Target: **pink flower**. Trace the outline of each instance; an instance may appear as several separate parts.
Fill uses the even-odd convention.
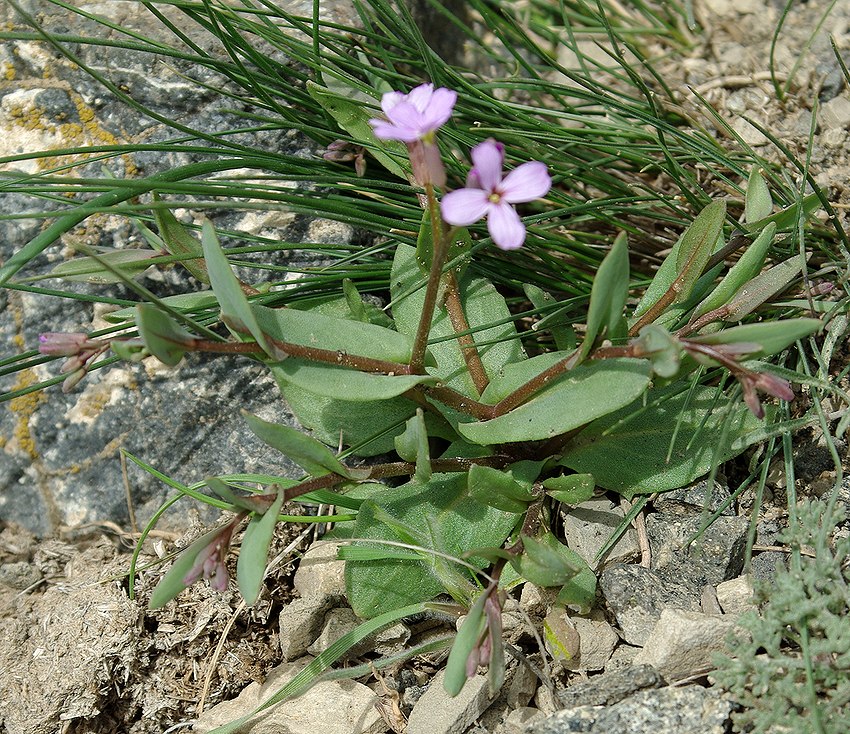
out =
[[[488,230],[495,244],[503,250],[517,249],[524,243],[526,230],[512,205],[531,201],[545,196],[551,186],[551,179],[544,163],[534,161],[525,163],[503,176],[504,146],[491,139],[479,144],[472,149],[471,156],[474,165],[467,176],[467,187],[450,192],[443,197],[441,207],[443,219],[451,225],[466,226],[486,216]]]
[[[416,87],[407,95],[396,91],[385,93],[380,103],[386,119],[376,118],[369,121],[377,138],[384,140],[396,140],[407,143],[413,143],[420,140],[427,143],[433,143],[434,132],[450,118],[458,93],[446,88],[439,88],[435,90],[433,84],[427,83]]]

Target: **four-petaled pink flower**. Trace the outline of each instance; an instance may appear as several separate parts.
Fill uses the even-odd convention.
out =
[[[457,92],[444,88],[434,89],[433,84],[427,83],[415,87],[408,95],[396,91],[385,93],[382,98],[381,106],[386,119],[371,119],[370,123],[377,138],[384,140],[395,140],[410,144],[420,140],[431,145],[436,130],[448,121],[457,98]]]
[[[537,161],[526,162],[503,176],[504,146],[494,140],[490,139],[475,146],[470,153],[474,166],[469,172],[466,187],[451,192],[442,197],[441,208],[443,219],[451,225],[466,226],[486,216],[488,229],[495,244],[501,249],[512,250],[521,247],[525,239],[525,228],[514,208],[514,204],[528,202],[545,196],[551,186],[551,180],[545,164]]]

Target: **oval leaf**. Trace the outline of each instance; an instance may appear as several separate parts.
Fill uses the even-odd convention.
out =
[[[249,606],[254,604],[259,594],[263,582],[269,547],[274,534],[278,516],[284,500],[284,490],[279,488],[277,497],[268,510],[259,517],[254,515],[251,519],[244,533],[237,564],[237,581],[240,592],[245,602]]]
[[[148,350],[162,362],[167,365],[174,366],[178,364],[186,352],[189,345],[194,342],[194,336],[172,320],[170,316],[153,305],[146,303],[141,303],[136,306],[136,323],[139,334]]]

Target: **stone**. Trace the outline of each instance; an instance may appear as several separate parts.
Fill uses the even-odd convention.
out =
[[[526,730],[526,734],[569,734],[581,732],[585,734],[680,734],[725,734],[731,725],[730,718],[733,703],[712,690],[696,686],[686,686],[677,688],[671,687],[641,691],[611,706],[606,707],[582,706],[559,711],[546,718],[535,721]]]
[[[531,707],[520,707],[509,712],[504,722],[503,729],[504,734],[524,734],[529,726],[535,722],[545,717],[545,714],[538,709]]]
[[[358,626],[359,620],[351,609],[346,607],[341,607],[336,609],[332,609],[325,615],[323,627],[319,635],[311,645],[306,649],[310,655],[317,656],[329,648],[333,643]],[[297,646],[290,644],[290,650],[297,650]]]
[[[729,501],[731,494],[727,486],[715,480],[709,492],[709,480],[703,480],[694,484],[662,493],[652,502],[656,511],[670,515],[691,515],[704,512],[713,513],[720,507]],[[735,510],[730,502],[721,514],[725,516],[735,516]]]
[[[651,665],[631,665],[615,672],[606,672],[602,674],[569,686],[565,689],[558,692],[557,697],[560,708],[572,708],[582,706],[610,706],[642,690],[662,686],[661,676]]]
[[[612,627],[605,621],[604,614],[597,609],[589,616],[576,616],[571,619],[579,638],[579,653],[574,658],[562,661],[563,667],[569,670],[596,671],[603,669],[610,658],[620,638]]]
[[[239,734],[312,734],[320,730],[324,734],[384,734],[388,728],[375,706],[379,699],[370,688],[354,680],[321,681],[296,698],[281,702],[252,718],[238,729]],[[203,713],[195,723],[192,731],[204,734],[247,715],[276,693],[302,670],[309,661],[303,659],[278,666],[270,672],[263,684],[253,683],[246,687],[237,698],[220,704]]]
[[[459,694],[453,698],[448,695],[442,686],[446,670],[441,670],[432,680],[426,692],[419,698],[410,714],[405,734],[462,734],[488,708],[492,701],[489,696],[487,676],[477,675],[468,680]]]
[[[653,571],[637,565],[615,565],[605,570],[600,577],[599,585],[608,607],[614,616],[626,642],[633,645],[643,645],[660,617],[663,610],[670,608],[675,609],[700,610],[699,594],[680,585],[666,581]]]
[[[294,599],[281,610],[279,621],[279,642],[282,655],[285,661],[292,661],[303,656],[311,645],[321,634],[327,613],[334,606],[334,600],[329,597],[309,597]]]
[[[837,96],[823,104],[820,109],[819,121],[827,130],[846,130],[850,125],[850,100],[845,96]]]
[[[530,666],[520,661],[509,684],[507,694],[507,703],[510,708],[515,709],[526,707],[534,695],[538,684],[538,676]]]
[[[717,587],[717,600],[724,614],[739,615],[757,608],[753,601],[754,592],[751,578],[745,575],[734,579],[720,583]]]
[[[336,601],[344,598],[346,590],[344,572],[345,562],[337,558],[337,550],[341,544],[333,541],[318,541],[311,546],[300,559],[293,581],[293,585],[301,597],[328,598]]]
[[[664,578],[687,584],[692,588],[700,588],[707,584],[714,585],[738,576],[743,568],[749,522],[748,518],[735,516],[719,516],[688,547],[687,542],[699,533],[704,521],[701,515],[683,517],[666,513],[653,513],[647,516],[647,531],[652,551],[652,570]]]
[[[648,637],[643,649],[635,658],[635,665],[646,664],[651,665],[670,683],[696,675],[708,673],[713,669],[712,658],[715,653],[724,650],[727,637],[735,627],[734,620],[725,616],[708,615],[698,612],[666,608],[661,614],[659,621]]]
[[[597,560],[596,555],[624,519],[624,510],[603,496],[580,504],[564,515],[564,534],[568,546],[582,557],[592,569],[597,570],[600,566],[629,561],[638,557],[640,552],[635,531],[630,526],[617,543],[602,560]]]
[[[738,117],[732,122],[732,127],[735,131],[747,145],[755,147],[766,145],[770,142],[768,138],[750,122],[742,117]]]

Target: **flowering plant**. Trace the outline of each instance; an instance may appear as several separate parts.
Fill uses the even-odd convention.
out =
[[[558,588],[558,603],[587,611],[595,599],[595,577],[589,562],[555,536],[547,522],[547,508],[555,503],[578,504],[592,497],[595,485],[629,498],[683,486],[759,439],[765,410],[757,393],[792,400],[791,384],[753,360],[778,352],[821,327],[815,318],[733,325],[787,285],[803,264],[798,256],[763,271],[766,250],[776,231],[769,191],[757,170],[747,186],[751,246],[717,283],[722,261],[713,259],[726,229],[726,204],[719,200],[709,204],[683,233],[637,304],[630,299],[629,253],[625,234],[618,235],[596,272],[581,339],[552,330],[556,349],[530,357],[521,345],[506,298],[470,265],[481,218],[496,248],[515,251],[530,240],[523,216],[533,210],[543,219],[553,182],[544,162],[528,161],[508,165],[510,149],[491,138],[474,145],[465,185],[454,187],[439,146],[440,129],[449,123],[458,94],[424,83],[406,94],[395,90],[382,96],[380,118],[355,101],[328,103],[330,91],[314,87],[312,94],[351,136],[356,153],[335,142],[326,159],[365,168],[364,150],[415,185],[423,210],[417,248],[400,242],[395,249],[390,283],[391,317],[364,302],[350,283],[332,310],[273,307],[262,289],[238,280],[211,224],[204,224],[200,242],[159,211],[160,229],[179,232],[187,267],[210,284],[227,334],[188,330],[173,313],[148,303],[131,311],[138,337],[99,342],[84,335],[44,335],[41,352],[71,358],[76,380],[108,345],[127,360],[152,355],[171,365],[191,351],[250,356],[268,366],[294,414],[313,435],[244,414],[253,433],[304,469],[302,478],[278,478],[272,492],[251,492],[247,485],[210,478],[206,484],[237,516],[192,544],[156,588],[151,603],[163,606],[202,576],[221,589],[227,582],[226,554],[233,533],[247,517],[236,578],[248,604],[261,593],[263,564],[283,502],[324,497],[353,510],[347,526],[334,532],[355,542],[344,550],[349,601],[360,617],[392,621],[445,592],[455,599],[454,613],[469,611],[449,662],[446,686],[454,694],[479,665],[489,665],[494,688],[501,682],[500,612],[504,597],[503,574]],[[394,451],[399,459],[356,468],[343,463],[329,447],[341,442],[367,458]],[[743,400],[727,401],[720,381],[730,374],[740,383]],[[540,314],[547,294],[528,287],[527,299]],[[408,158],[401,166],[393,152],[403,142]],[[407,481],[391,488],[381,482],[400,477]]]

